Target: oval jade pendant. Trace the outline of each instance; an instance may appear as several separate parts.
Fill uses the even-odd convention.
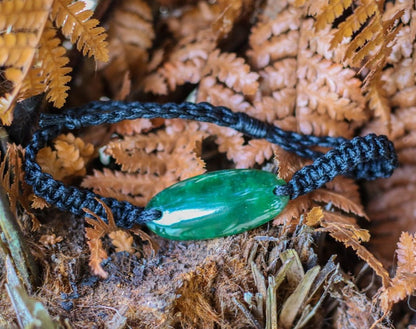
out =
[[[162,214],[160,219],[147,223],[150,230],[165,238],[177,240],[188,240],[209,239],[241,233],[261,225],[271,220],[283,210],[289,200],[289,196],[276,196],[273,192],[275,186],[286,184],[284,180],[278,179],[273,173],[259,170],[247,169],[231,169],[211,172],[190,178],[170,186],[153,197],[145,208],[159,209]]]

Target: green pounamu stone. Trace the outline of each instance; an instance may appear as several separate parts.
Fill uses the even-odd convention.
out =
[[[171,186],[162,191],[153,197],[146,208],[159,209],[162,213],[162,217],[147,224],[150,229],[157,234],[168,239],[183,240],[209,239],[241,233],[259,226],[271,220],[283,210],[289,200],[289,196],[276,196],[273,192],[275,186],[286,184],[284,180],[278,179],[274,174],[265,171],[248,169],[227,170],[215,171],[187,179]]]

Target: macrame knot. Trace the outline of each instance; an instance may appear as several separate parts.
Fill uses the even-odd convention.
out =
[[[66,115],[65,118],[65,127],[71,130],[78,129],[82,127],[83,125],[83,123],[81,119],[76,117],[72,117],[68,115]]]

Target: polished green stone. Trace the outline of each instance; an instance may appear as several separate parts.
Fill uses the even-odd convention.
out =
[[[237,234],[250,230],[271,220],[283,210],[289,200],[288,196],[276,196],[273,192],[275,186],[287,184],[283,180],[277,179],[275,175],[265,171],[249,169],[231,169],[211,172],[184,180],[167,188],[152,198],[146,208],[159,209],[162,213],[161,218],[147,224],[152,231],[165,238],[177,240],[189,240],[208,239]]]

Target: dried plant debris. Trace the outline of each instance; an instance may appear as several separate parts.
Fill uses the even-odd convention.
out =
[[[390,324],[385,318],[383,322],[379,320],[383,318],[383,311],[379,306],[375,304],[364,294],[357,292],[357,288],[354,283],[346,279],[344,285],[335,285],[329,290],[329,294],[339,303],[334,318],[334,328],[340,329],[343,328],[372,328],[383,329],[392,328],[391,322]]]
[[[252,235],[248,241],[240,240],[245,246],[242,255],[247,255],[245,260],[231,254],[219,263],[210,258],[200,267],[188,275],[184,276],[182,285],[177,291],[179,297],[174,302],[175,319],[171,325],[186,328],[214,328],[218,325],[222,328],[299,328],[320,327],[330,311],[328,305],[332,303],[343,303],[339,318],[349,311],[350,317],[355,315],[345,304],[340,289],[350,289],[350,293],[366,301],[370,308],[371,302],[347,278],[334,262],[334,257],[330,258],[322,267],[317,264],[317,255],[312,246],[315,240],[313,230],[305,226],[298,226],[297,234],[287,236],[282,230],[274,236],[260,236]],[[361,315],[357,308],[358,314],[371,325],[377,321],[379,317],[372,318],[376,313]],[[232,312],[238,312],[241,316],[236,317]]]
[[[116,252],[126,252],[133,255],[137,249],[133,245],[133,237],[129,231],[119,228],[116,226],[113,215],[110,208],[101,200],[97,199],[105,209],[107,217],[107,223],[94,213],[87,209],[83,210],[93,218],[86,217],[85,219],[88,224],[92,226],[85,229],[87,241],[90,251],[90,258],[89,265],[93,274],[107,279],[108,275],[102,267],[101,264],[104,260],[108,258],[108,255],[102,244],[102,239],[106,235],[110,238]],[[149,243],[149,246],[143,248],[144,256],[149,257],[154,254],[158,247],[158,246],[149,235],[137,228],[134,228],[130,230],[144,241]],[[139,251],[137,254],[140,255]]]
[[[23,250],[37,260],[41,271],[39,292],[28,297],[19,287],[8,294],[4,285],[0,287],[0,323],[26,324],[15,314],[14,305],[27,309],[28,318],[51,326],[49,313],[62,327],[215,328],[377,328],[410,326],[411,313],[403,301],[414,293],[415,207],[415,63],[416,9],[413,1],[327,0],[223,0],[211,1],[147,0],[100,1],[97,21],[81,0],[4,0],[0,2],[0,121],[11,124],[15,102],[44,93],[51,106],[61,108],[68,99],[71,106],[102,98],[161,102],[206,101],[242,112],[285,129],[309,134],[351,137],[372,132],[388,135],[395,143],[401,166],[390,179],[367,183],[362,187],[349,178],[339,177],[318,190],[290,201],[285,210],[268,225],[241,235],[208,241],[173,242],[158,238],[141,226],[126,230],[118,228],[108,208],[106,221],[92,213],[85,220],[57,212],[24,183],[23,148],[10,145],[0,166],[1,182],[10,203],[11,214],[27,245],[0,241],[0,281],[8,284],[5,262],[11,263],[28,289],[33,275],[14,253]],[[204,123],[174,119],[142,119],[87,129],[61,135],[38,153],[37,160],[45,171],[67,184],[77,184],[102,195],[144,206],[152,196],[173,183],[205,172],[206,168],[261,168],[274,171],[287,182],[297,170],[310,163],[264,140],[249,140],[237,131]],[[343,260],[343,253],[356,254],[347,265]],[[12,227],[2,220],[3,236]],[[362,291],[361,282],[373,282],[368,290]],[[356,274],[363,265],[371,270]],[[97,149],[107,161],[99,162]]]

